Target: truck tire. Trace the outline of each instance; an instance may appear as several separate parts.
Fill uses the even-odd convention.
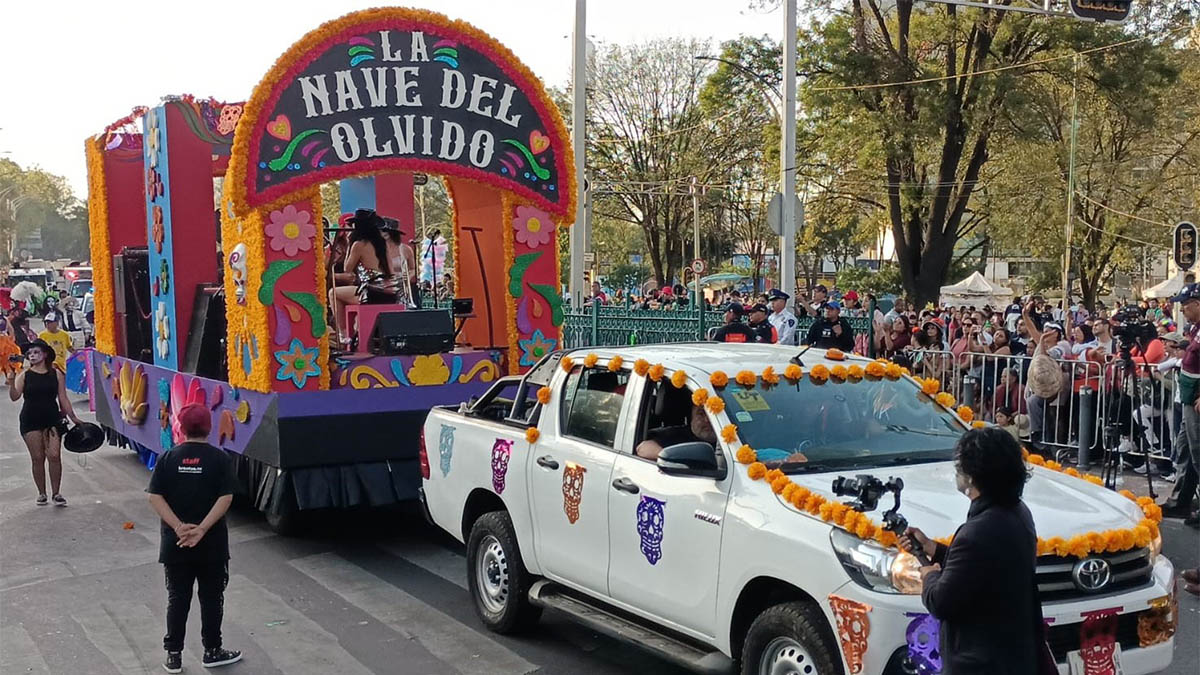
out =
[[[747,633],[743,646],[740,671],[742,675],[770,675],[781,672],[798,673],[805,675],[842,675],[843,669],[833,638],[820,611],[812,603],[788,602],[767,608],[753,621]]]
[[[509,514],[504,511],[493,511],[483,515],[473,524],[467,546],[468,588],[477,614],[489,630],[503,634],[515,632],[533,626],[541,616],[541,608],[530,604],[528,593],[534,579],[524,566]]]

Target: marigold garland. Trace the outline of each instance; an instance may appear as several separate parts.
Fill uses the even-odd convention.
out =
[[[765,367],[760,376],[764,385],[772,386],[778,384],[780,379],[779,375],[777,374],[772,366]]]
[[[692,403],[696,406],[704,406],[709,396],[709,392],[705,389],[701,388],[694,391],[692,395]]]
[[[904,373],[904,369],[895,363],[888,363],[885,367],[884,372],[884,376],[890,380],[898,380]]]
[[[670,379],[671,385],[678,389],[682,389],[687,383],[687,373],[683,370],[675,370]]]
[[[980,420],[976,420],[971,423],[972,429],[981,429],[987,427],[986,423]]]
[[[795,364],[790,364],[784,368],[784,377],[792,382],[796,382],[803,378],[804,372],[800,366]]]
[[[92,284],[94,288],[94,317],[96,350],[111,355],[116,355],[115,322],[115,300],[112,275],[112,266],[103,261],[111,261],[108,215],[107,183],[104,165],[103,142],[100,136],[88,138],[85,143],[85,151],[88,173],[88,207],[91,260],[96,261],[93,270]]]
[[[745,388],[751,388],[757,383],[757,376],[752,371],[746,370],[742,370],[737,373],[735,377],[735,382]]]
[[[719,389],[727,386],[729,379],[727,375],[722,371],[716,371],[711,374],[709,379],[712,386]]]
[[[624,362],[621,356],[617,355],[610,358],[607,365],[607,369],[611,372],[615,372],[619,371],[622,367]]]
[[[742,464],[751,464],[757,461],[757,456],[754,450],[748,445],[742,445],[738,450],[736,454],[736,460]]]
[[[941,406],[948,409],[953,409],[956,403],[955,397],[947,392],[941,392],[936,395],[935,400],[936,403]]]
[[[747,473],[752,480],[759,480],[766,476],[767,472],[765,464],[755,461],[747,466]]]
[[[659,382],[663,377],[665,373],[665,367],[661,364],[653,364],[648,370],[646,374],[651,381],[655,382]]]
[[[818,364],[812,368],[809,374],[809,380],[815,384],[824,384],[829,378],[831,374],[829,368],[821,364]]]
[[[835,365],[830,370],[830,374],[832,378],[838,381],[844,381],[848,379],[848,369],[842,365]]]
[[[861,366],[855,365],[850,365],[847,370],[848,379],[855,382],[863,380],[864,375],[864,370]]]
[[[872,378],[878,379],[884,377],[886,370],[887,362],[877,360],[868,363],[865,369],[866,375]]]
[[[940,391],[940,381],[934,378],[919,379],[921,387],[921,392],[928,396],[933,397]]]
[[[591,368],[595,367],[599,360],[599,356],[594,353],[589,353],[584,357],[583,363],[586,368]]]
[[[708,411],[714,414],[719,414],[724,411],[725,407],[724,401],[720,397],[712,396],[707,398],[705,405]]]
[[[564,372],[570,373],[573,369],[575,365],[575,361],[569,356],[565,356],[560,360],[560,365]]]
[[[527,428],[525,433],[525,437],[528,443],[532,444],[536,443],[540,436],[540,433],[536,426]]]
[[[962,405],[957,408],[956,412],[963,421],[969,423],[974,419],[974,413],[972,408],[966,405]]]
[[[726,443],[732,443],[737,439],[738,433],[738,428],[733,424],[729,424],[722,428],[721,433],[722,440]]]
[[[537,392],[537,401],[544,406],[550,402],[552,394],[551,388],[547,386],[542,386]]]
[[[651,364],[647,360],[639,358],[634,362],[634,372],[639,376],[645,376],[649,370]]]

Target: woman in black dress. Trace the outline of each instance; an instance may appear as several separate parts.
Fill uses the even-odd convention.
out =
[[[10,371],[6,377],[11,401],[23,400],[19,421],[20,432],[31,456],[33,478],[38,490],[37,505],[48,504],[46,490],[46,466],[48,462],[53,502],[59,506],[66,506],[67,502],[60,492],[62,470],[61,457],[61,436],[66,427],[64,416],[76,424],[80,423],[66,394],[64,373],[54,367],[55,352],[45,341],[35,340],[28,345],[25,355],[29,362],[29,368],[18,374]]]

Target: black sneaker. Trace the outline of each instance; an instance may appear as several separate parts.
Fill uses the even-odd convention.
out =
[[[61,507],[67,507],[67,500],[60,494],[55,494],[52,498],[52,500],[56,506]]]
[[[168,651],[166,659],[163,664],[164,670],[169,673],[182,673],[182,665],[181,652],[174,652]]]
[[[39,506],[43,506],[48,504],[48,497],[44,494],[39,494],[36,500],[36,504]]]
[[[208,668],[219,667],[237,662],[242,659],[242,653],[239,651],[229,651],[219,647],[214,649],[206,649],[203,656],[203,667]]]

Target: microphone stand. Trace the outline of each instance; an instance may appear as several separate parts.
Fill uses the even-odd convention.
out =
[[[439,308],[438,287],[438,274],[436,266],[436,255],[434,255],[434,246],[439,232],[435,230],[429,241],[425,256],[429,258],[431,263],[433,282],[432,286],[433,291],[434,309]]]

